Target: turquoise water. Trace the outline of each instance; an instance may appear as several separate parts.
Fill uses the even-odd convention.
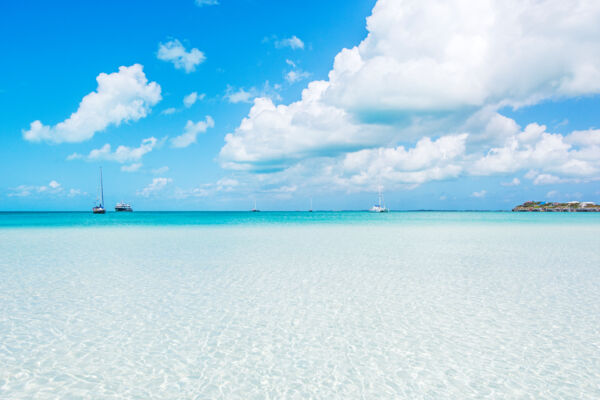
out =
[[[411,212],[383,214],[322,212],[306,213],[146,213],[95,215],[87,213],[0,213],[0,399],[51,398],[263,399],[483,398],[600,398],[600,217],[595,214],[548,214],[477,212]]]
[[[382,214],[358,211],[321,211],[319,212],[260,212],[256,213],[246,212],[146,212],[120,213],[110,212],[104,215],[95,215],[90,212],[0,212],[0,227],[46,227],[155,226],[218,225],[308,224],[417,224],[488,223],[567,224],[600,224],[600,213],[523,213],[501,212],[439,212],[429,211],[425,212],[413,211]]]

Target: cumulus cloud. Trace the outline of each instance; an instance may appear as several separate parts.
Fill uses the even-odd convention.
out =
[[[198,94],[197,92],[193,92],[189,94],[185,96],[184,95],[183,101],[185,108],[189,108],[199,100],[202,100],[205,96],[205,94]]]
[[[294,50],[299,49],[304,49],[304,42],[299,38],[295,35],[292,36],[292,37],[274,41],[277,48],[281,48],[288,47]]]
[[[87,156],[78,153],[74,153],[67,157],[67,160],[82,159],[89,161],[97,161],[101,160],[118,162],[119,163],[125,163],[134,161],[138,161],[146,154],[152,151],[159,143],[157,139],[153,137],[142,139],[140,146],[133,148],[122,145],[118,146],[113,152],[110,144],[106,144],[100,148],[92,150]]]
[[[172,178],[158,177],[154,178],[150,184],[141,190],[137,191],[137,195],[144,197],[148,197],[157,193],[163,190],[168,184],[172,182]]]
[[[373,174],[383,175],[399,183],[452,178],[461,175],[509,175],[521,170],[536,169],[541,173],[590,179],[600,174],[598,130],[578,131],[566,136],[549,132],[544,125],[531,124],[523,129],[513,120],[501,114],[503,107],[524,107],[545,100],[600,93],[600,31],[596,22],[600,17],[600,3],[579,0],[568,4],[547,0],[532,2],[493,0],[475,3],[456,0],[437,2],[379,0],[367,22],[368,35],[358,46],[338,52],[327,80],[310,82],[298,102],[277,105],[269,98],[255,97],[249,114],[226,138],[219,156],[222,167],[270,175],[270,179],[304,179],[306,174],[327,184],[344,183],[350,175],[356,181],[373,179]],[[461,153],[450,161],[431,165],[424,163],[421,169],[412,170],[404,159],[412,147],[417,148],[425,136],[432,144],[445,137],[456,138],[463,134]],[[358,154],[367,159],[360,175],[353,172],[344,160],[358,158]],[[402,163],[383,154],[397,154]],[[295,68],[295,62],[288,60],[287,64]]]
[[[548,133],[545,126],[531,123],[523,131],[507,138],[504,146],[491,148],[486,155],[473,163],[472,172],[477,175],[488,175],[496,173],[509,173],[525,169],[538,169],[542,171],[572,176],[597,176],[600,172],[600,146],[596,145],[578,147],[574,145],[578,140],[580,144],[594,141],[587,136],[596,136],[595,131],[577,132],[575,141],[571,135],[564,136],[559,134]]]
[[[44,125],[41,121],[37,120],[30,124],[30,130],[23,130],[23,136],[26,140],[34,142],[46,141],[55,143],[68,142],[81,142],[92,138],[94,134],[105,129],[111,125],[119,126],[122,122],[136,121],[147,116],[153,106],[161,100],[161,87],[155,82],[149,83],[143,71],[143,65],[135,64],[129,67],[121,66],[118,71],[110,74],[102,73],[96,78],[98,85],[96,91],[90,93],[81,100],[78,110],[72,114],[68,119],[53,126]]]
[[[171,146],[175,148],[183,148],[188,146],[196,142],[197,135],[200,133],[204,133],[209,128],[214,127],[214,121],[211,116],[207,116],[205,120],[194,123],[192,120],[188,120],[184,128],[184,133],[172,139],[171,140]]]
[[[157,55],[158,59],[173,63],[176,69],[184,69],[187,74],[195,71],[198,65],[205,61],[206,58],[203,52],[194,47],[188,52],[179,40],[175,39],[164,43],[160,43]]]

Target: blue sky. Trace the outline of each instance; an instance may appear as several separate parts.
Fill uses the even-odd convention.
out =
[[[0,66],[0,171],[0,210],[87,210],[94,203],[99,165],[104,169],[107,206],[125,199],[141,210],[250,209],[255,198],[262,209],[305,209],[313,197],[315,209],[366,209],[374,202],[378,185],[384,188],[388,205],[395,209],[507,209],[526,200],[600,200],[600,135],[598,119],[600,100],[600,38],[593,17],[600,15],[598,6],[581,4],[585,12],[569,15],[550,2],[507,10],[500,1],[468,9],[448,1],[445,11],[432,2],[366,1],[223,1],[215,5],[200,5],[193,0],[176,2],[150,1],[104,2],[102,7],[88,2],[3,2],[0,9],[1,52],[5,61]],[[521,31],[524,20],[530,31]]]

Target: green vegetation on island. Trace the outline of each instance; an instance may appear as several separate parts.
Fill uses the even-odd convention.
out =
[[[552,202],[528,201],[512,209],[513,212],[600,212],[600,206],[592,202],[584,202],[572,201],[564,203]]]

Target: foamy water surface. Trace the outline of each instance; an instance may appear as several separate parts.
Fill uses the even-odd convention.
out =
[[[543,224],[508,216],[470,217],[402,223],[402,217],[379,215],[397,222],[353,219],[339,222],[199,225],[70,226],[0,229],[0,399],[48,398],[247,399],[541,398],[600,399],[600,224],[598,218],[548,216]]]

